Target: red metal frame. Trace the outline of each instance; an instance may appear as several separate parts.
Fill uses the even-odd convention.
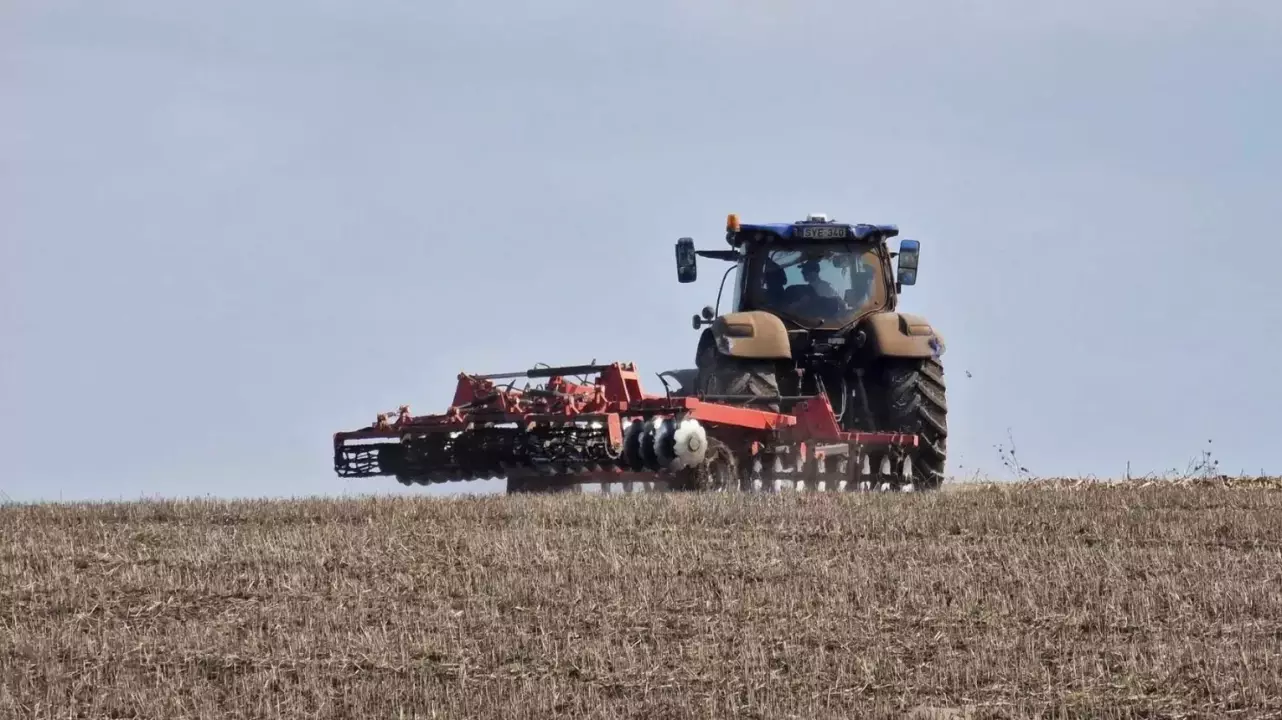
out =
[[[704,401],[691,397],[672,397],[645,393],[633,363],[615,363],[605,366],[594,383],[577,384],[554,374],[540,390],[523,390],[501,387],[482,377],[460,372],[452,404],[443,414],[413,416],[405,405],[395,413],[381,413],[373,424],[362,429],[334,434],[335,446],[354,439],[398,438],[405,434],[457,431],[476,423],[553,424],[584,421],[605,421],[612,445],[622,447],[624,418],[683,414],[707,425],[775,435],[779,441],[917,447],[919,438],[914,434],[842,432],[830,402],[822,394],[798,403],[791,415]]]
[[[834,410],[827,396],[821,394],[799,403],[795,406],[793,416],[797,420],[793,434],[797,441],[828,442],[848,442],[860,445],[888,445],[918,447],[918,436],[914,434],[850,432],[841,430]]]

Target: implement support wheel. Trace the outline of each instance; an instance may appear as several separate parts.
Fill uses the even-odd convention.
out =
[[[727,444],[710,435],[707,439],[708,446],[704,460],[697,466],[680,471],[678,483],[674,483],[674,489],[704,492],[739,492],[743,490],[744,483],[739,471],[738,460]]]

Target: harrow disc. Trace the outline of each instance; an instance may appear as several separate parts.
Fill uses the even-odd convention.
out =
[[[640,454],[642,470],[658,471],[660,467],[655,447],[663,422],[661,417],[657,416],[644,423],[640,438]]]
[[[676,425],[673,435],[673,448],[676,459],[680,464],[675,469],[692,467],[702,462],[708,450],[708,437],[705,429],[698,421],[691,418],[684,418]]]
[[[635,419],[626,425],[624,432],[623,465],[626,469],[639,472],[645,469],[641,451],[641,437],[644,430],[644,422],[639,419]]]
[[[674,437],[675,423],[672,418],[663,418],[656,431],[654,444],[657,468],[672,471],[681,469],[682,465],[678,463],[675,451],[675,441]]]

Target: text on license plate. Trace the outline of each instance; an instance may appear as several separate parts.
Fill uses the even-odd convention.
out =
[[[800,237],[806,239],[837,239],[847,237],[848,229],[846,226],[818,226],[816,227],[804,227],[798,228]]]

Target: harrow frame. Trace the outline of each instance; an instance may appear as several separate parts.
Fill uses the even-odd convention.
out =
[[[600,482],[606,491],[614,483],[676,489],[703,489],[709,462],[729,462],[738,487],[716,487],[722,490],[793,487],[823,490],[829,480],[840,489],[901,488],[912,481],[909,451],[919,444],[915,434],[842,431],[827,396],[748,398],[645,392],[634,363],[617,363],[535,368],[521,372],[480,375],[459,373],[452,404],[443,413],[415,416],[406,405],[391,413],[382,413],[367,427],[333,434],[335,473],[344,478],[394,475],[402,484],[428,484],[488,478],[534,477],[546,489]],[[673,429],[679,424],[706,439],[704,448],[673,455]],[[775,412],[731,403],[764,400],[779,402],[789,412]],[[515,379],[547,379],[543,386],[515,389]],[[596,381],[572,382],[566,378],[594,374]],[[495,381],[512,380],[505,388]],[[721,445],[728,453],[711,451]]]

